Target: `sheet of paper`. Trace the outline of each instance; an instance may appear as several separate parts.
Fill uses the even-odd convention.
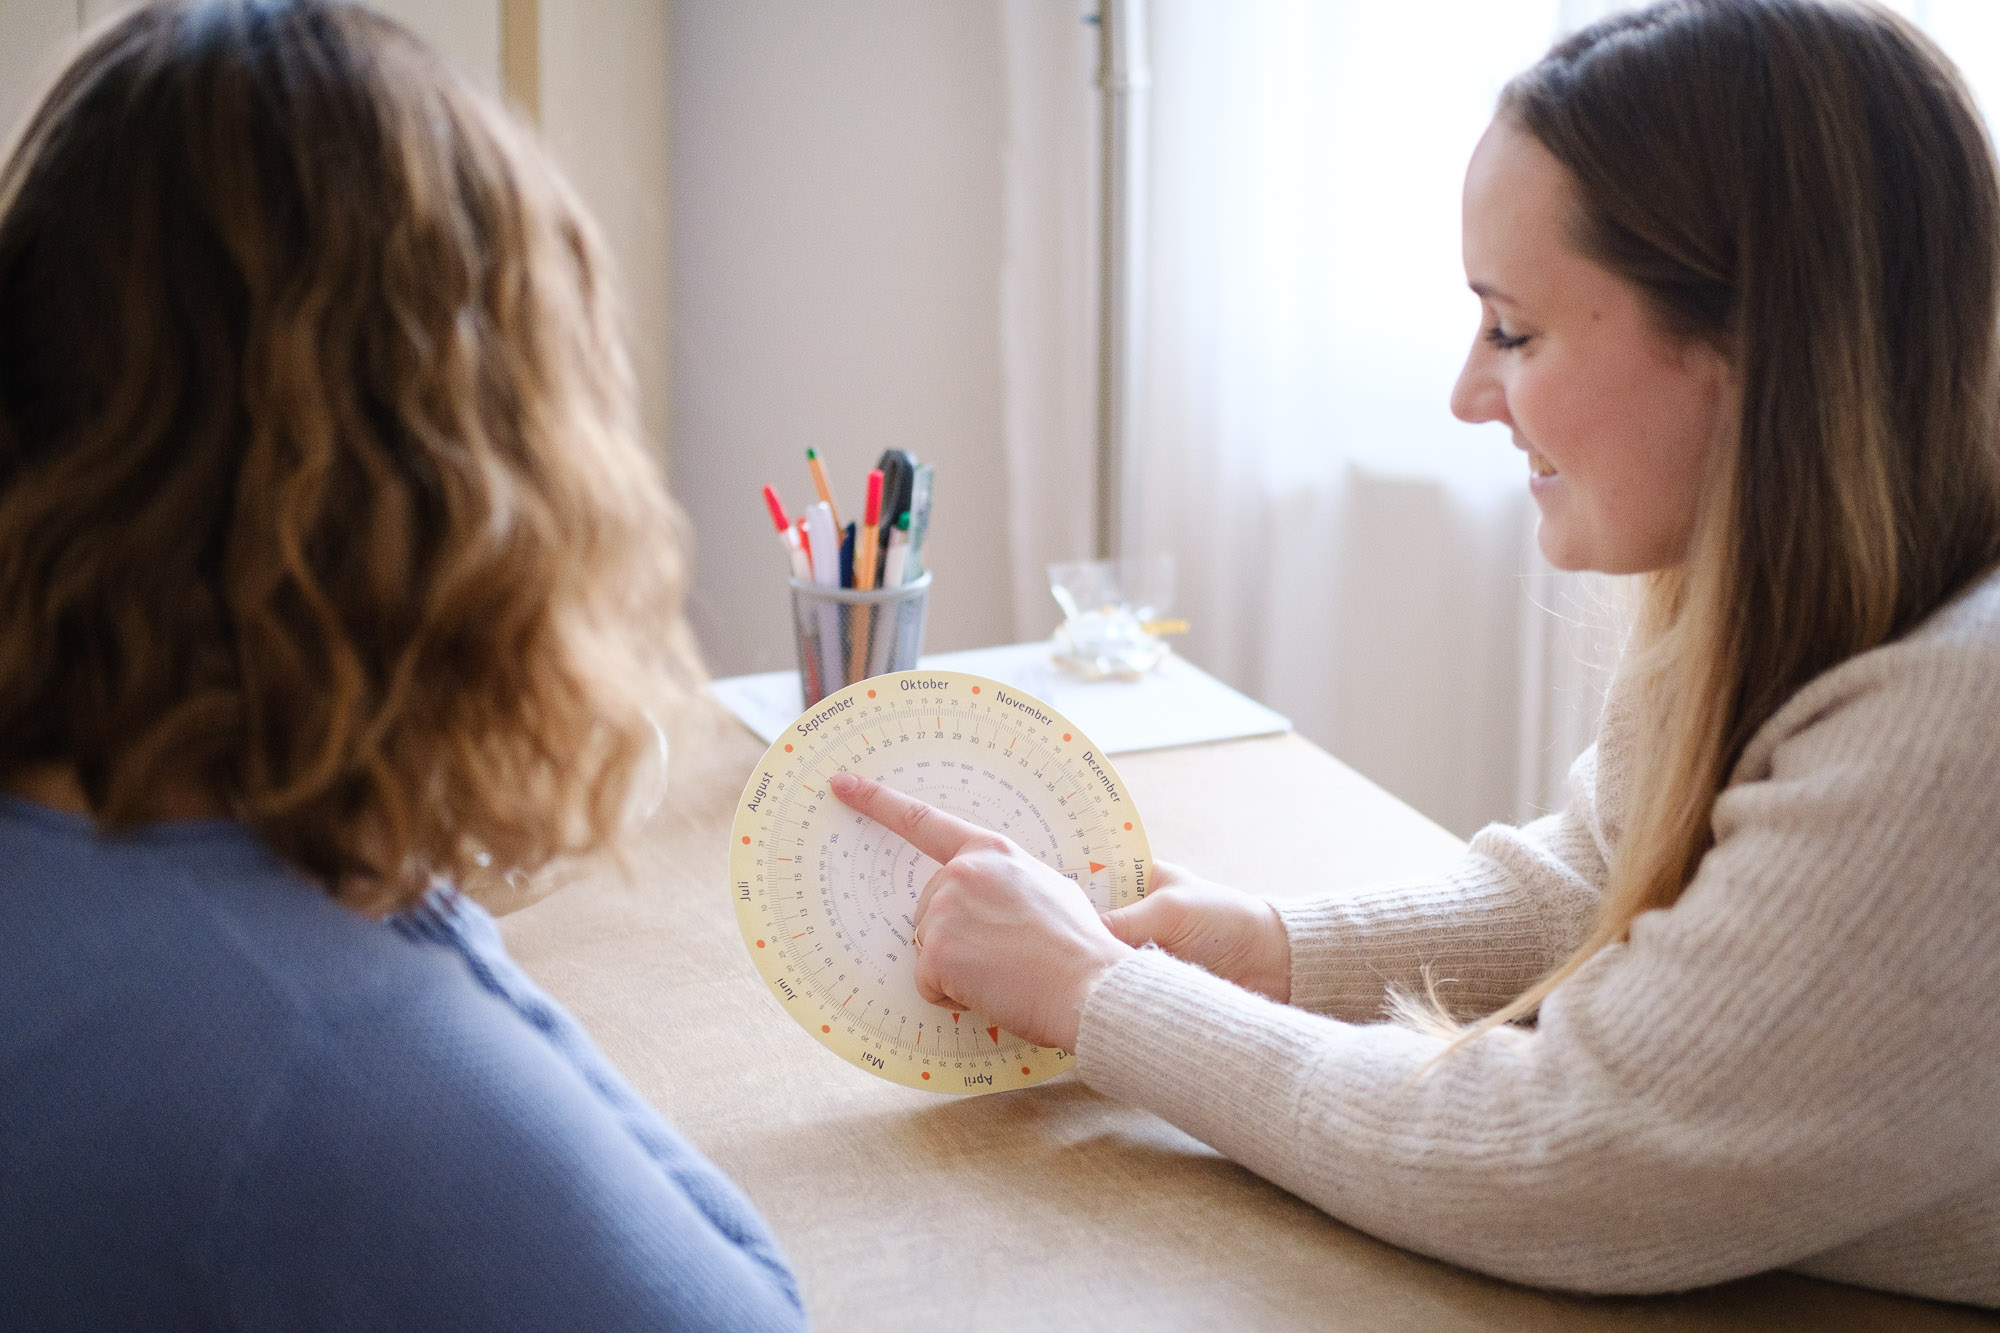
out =
[[[1085,682],[1056,666],[1048,642],[1033,642],[921,657],[920,666],[984,675],[1039,697],[1081,727],[1108,755],[1289,731],[1289,720],[1226,685],[1177,656],[1169,655],[1156,670],[1136,681]],[[803,710],[797,672],[788,670],[720,679],[710,684],[716,696],[767,743],[774,740]]]

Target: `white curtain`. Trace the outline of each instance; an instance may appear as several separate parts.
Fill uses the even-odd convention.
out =
[[[1004,213],[1000,284],[1003,434],[1007,451],[1009,561],[1018,638],[1045,638],[1061,618],[1048,589],[1047,564],[1090,557],[1096,537],[1096,495],[1099,105],[1094,80],[1097,52],[1094,0],[1004,0],[1002,12],[1006,120],[1003,139]]]
[[[1149,315],[1140,424],[1146,543],[1176,552],[1191,658],[1292,717],[1299,730],[1458,833],[1553,800],[1546,777],[1572,755],[1529,766],[1522,758],[1588,732],[1594,697],[1555,698],[1542,674],[1555,663],[1530,595],[1532,578],[1546,602],[1561,589],[1530,561],[1532,518],[1522,460],[1500,428],[1470,429],[1450,418],[1447,394],[1479,319],[1458,258],[1462,170],[1506,78],[1544,51],[1561,21],[1558,2],[1463,0],[1417,5],[1328,5],[1309,0],[1153,0]]]
[[[1187,657],[1290,716],[1300,731],[1456,832],[1535,814],[1559,801],[1568,764],[1589,740],[1622,635],[1608,582],[1556,574],[1535,553],[1525,465],[1500,426],[1468,427],[1449,417],[1447,395],[1479,319],[1459,259],[1459,196],[1464,166],[1506,79],[1535,60],[1558,34],[1626,6],[1625,0],[1428,0],[1424,3],[1352,4],[1307,0],[1149,0],[1151,91],[1143,393],[1138,407],[1141,549],[1175,553]],[[1059,308],[1076,320],[1075,265],[1088,263],[1087,233],[1044,225],[1090,204],[1094,155],[1050,157],[1050,142],[1097,131],[1084,117],[1092,36],[1073,5],[1009,0],[1008,273],[1002,278],[1018,605],[1024,637],[1048,632],[1041,561],[1087,554],[1093,417],[1076,372],[1095,340],[1040,322]],[[1931,29],[1979,91],[2000,86],[2000,6],[1981,0],[1907,0],[1897,7]]]

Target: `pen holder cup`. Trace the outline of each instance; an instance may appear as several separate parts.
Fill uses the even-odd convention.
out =
[[[912,582],[894,588],[865,591],[825,587],[792,578],[790,584],[803,703],[806,708],[847,685],[872,676],[914,668],[921,653],[931,575],[928,570]]]

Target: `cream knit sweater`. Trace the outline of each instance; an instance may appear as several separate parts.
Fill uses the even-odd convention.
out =
[[[1418,993],[1428,963],[1447,1001],[1468,1015],[1490,1011],[1544,974],[1584,937],[1617,847],[1628,786],[1633,710],[1615,687],[1595,746],[1575,766],[1570,807],[1522,828],[1488,827],[1447,879],[1277,904],[1291,940],[1293,1006],[1276,1005],[1149,947],[1109,972],[1087,998],[1076,1052],[1081,1076],[1099,1090],[1144,1106],[1340,1219],[1401,1245],[1522,1282],[1603,1293],[1674,1291],[1778,1267],[1900,1292],[2000,1307],[2000,575],[1991,576],[1899,642],[1853,658],[1803,688],[1755,735],[1714,811],[1715,844],[1676,907],[1647,914],[1548,998],[1533,1029],[1495,1029],[1414,1079],[1440,1040],[1380,1021],[1387,987]]]

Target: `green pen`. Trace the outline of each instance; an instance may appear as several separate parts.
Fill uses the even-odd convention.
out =
[[[922,576],[925,571],[923,552],[931,512],[934,466],[925,462],[917,467],[913,476],[909,512],[909,553],[906,559],[905,581],[911,581]]]

